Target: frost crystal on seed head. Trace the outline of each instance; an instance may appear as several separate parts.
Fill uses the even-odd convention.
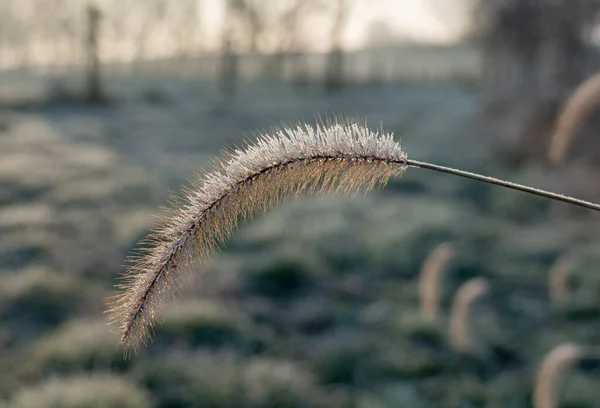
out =
[[[362,189],[369,191],[378,184],[384,185],[391,176],[400,175],[406,167],[407,156],[390,133],[373,132],[361,124],[335,122],[328,125],[285,127],[270,134],[261,134],[255,143],[228,153],[215,165],[213,170],[193,183],[193,187],[185,190],[177,205],[162,219],[162,225],[143,241],[152,244],[150,250],[140,256],[124,275],[124,283],[119,286],[119,294],[111,300],[110,321],[118,326],[124,343],[132,344],[145,339],[164,296],[177,288],[176,277],[178,270],[189,266],[193,254],[202,261],[219,244],[225,242],[239,221],[247,218],[258,210],[265,210],[283,198],[312,192],[354,193]]]

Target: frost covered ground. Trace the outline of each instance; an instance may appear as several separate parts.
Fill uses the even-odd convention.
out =
[[[596,345],[600,338],[600,276],[596,272],[599,236],[594,225],[560,215],[549,218],[547,201],[414,168],[382,190],[358,197],[305,198],[281,205],[239,230],[228,246],[212,258],[176,306],[169,307],[151,345],[125,363],[103,321],[104,303],[129,251],[146,231],[158,207],[223,147],[232,146],[271,126],[333,114],[350,115],[395,132],[411,157],[524,181],[539,182],[498,163],[477,130],[478,94],[453,84],[355,86],[329,96],[316,86],[293,89],[289,85],[268,82],[242,83],[234,101],[220,99],[212,83],[168,78],[108,78],[109,104],[88,106],[68,97],[79,85],[77,80],[54,81],[54,93],[48,93],[49,80],[22,74],[4,74],[0,78],[0,399],[19,407],[42,407],[51,398],[66,408],[92,397],[108,406],[207,407],[405,407],[528,407],[536,368],[545,352],[564,341]],[[472,337],[487,351],[479,358],[461,357],[448,346],[446,317],[451,299],[461,283],[478,275],[488,279],[492,290],[473,314]],[[417,274],[427,254],[442,242],[454,242],[458,255],[443,278],[442,320],[436,326],[419,316]],[[593,407],[600,398],[596,385],[600,374],[597,363],[587,362],[570,370],[562,399],[578,407]],[[564,252],[573,255],[575,264],[569,304],[558,310],[551,308],[547,294],[548,268]]]

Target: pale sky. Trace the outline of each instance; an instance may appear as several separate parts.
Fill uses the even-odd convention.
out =
[[[399,37],[407,36],[416,41],[439,43],[446,43],[454,41],[466,26],[467,22],[465,4],[460,0],[354,0],[355,4],[352,18],[349,22],[346,39],[348,48],[360,48],[364,43],[366,31],[370,22],[375,21],[385,21]]]
[[[467,2],[463,0],[345,0],[353,4],[351,14],[345,32],[345,46],[349,51],[364,47],[370,23],[377,21],[387,23],[392,30],[398,37],[420,42],[437,43],[450,43],[456,40],[466,27],[468,22]],[[223,0],[205,0],[203,14],[206,27],[214,26],[214,30],[209,30],[216,41],[220,38],[220,30],[216,28],[221,25]],[[309,21],[311,34],[314,38],[316,44],[322,44],[316,47],[318,51],[327,51],[328,27],[314,18],[314,23]],[[274,2],[286,0],[271,0]]]

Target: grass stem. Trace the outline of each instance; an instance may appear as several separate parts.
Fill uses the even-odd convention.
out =
[[[565,195],[523,185],[483,175],[453,168],[414,160],[407,159],[406,163],[409,167],[413,167],[432,170],[475,180],[520,191],[542,197],[559,201],[597,211],[600,211],[600,204],[590,202]]]

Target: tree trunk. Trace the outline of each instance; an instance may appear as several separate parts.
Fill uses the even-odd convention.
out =
[[[222,52],[221,61],[219,72],[219,80],[220,90],[223,95],[227,97],[231,97],[236,93],[238,72],[238,57],[233,50],[231,36],[228,32],[225,36]]]
[[[87,10],[88,20],[87,53],[87,74],[86,99],[90,102],[99,102],[104,100],[101,79],[101,73],[98,42],[99,42],[99,25],[101,16],[99,10],[94,6],[90,5]]]

